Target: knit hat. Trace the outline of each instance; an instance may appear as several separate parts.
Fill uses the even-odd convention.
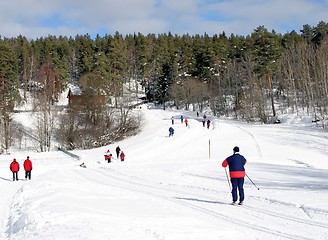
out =
[[[234,152],[239,152],[239,147],[235,146],[233,149]]]

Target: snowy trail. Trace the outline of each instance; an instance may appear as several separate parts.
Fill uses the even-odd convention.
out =
[[[268,234],[268,238],[275,236],[279,236],[283,238],[294,239],[317,239],[317,235],[315,238],[303,236],[311,236],[312,231],[318,230],[318,232],[328,229],[327,225],[320,222],[313,221],[308,215],[305,216],[302,208],[291,204],[284,204],[276,200],[272,201],[266,201],[264,206],[259,204],[264,199],[257,199],[241,209],[236,210],[241,216],[238,218],[230,216],[225,213],[227,203],[224,198],[220,197],[220,192],[213,189],[206,189],[192,185],[176,185],[171,184],[167,185],[151,182],[147,179],[134,178],[130,176],[122,176],[122,174],[112,171],[102,171],[101,174],[107,177],[112,184],[128,190],[140,192],[144,194],[163,199],[192,209],[206,215],[213,216],[219,224],[223,224],[221,220],[232,222],[239,226],[241,225],[248,229],[253,229],[260,232],[255,234]],[[260,226],[254,226],[249,218],[254,218],[254,221],[261,218],[264,224]],[[289,227],[300,229],[297,235],[289,234]],[[213,203],[215,207],[223,204],[224,208],[213,208]],[[319,215],[328,213],[328,212],[319,212]],[[113,183],[113,180],[118,181],[118,183]],[[272,222],[269,226],[265,223]],[[271,224],[278,223],[278,226]],[[181,200],[183,201],[176,201],[176,199]],[[244,219],[246,214],[247,220]],[[293,216],[289,215],[293,212]],[[308,226],[312,228],[309,230]],[[283,232],[282,228],[285,228]],[[278,232],[276,229],[280,229]]]
[[[246,239],[299,239],[303,240],[328,239],[328,185],[327,180],[328,172],[327,153],[325,148],[327,133],[305,128],[296,128],[295,135],[291,126],[273,126],[245,124],[227,120],[218,120],[211,129],[204,128],[197,117],[192,117],[196,113],[150,108],[145,111],[145,127],[140,134],[109,146],[91,150],[73,151],[81,157],[80,162],[65,158],[57,153],[33,154],[35,166],[31,181],[10,182],[10,173],[1,176],[0,187],[8,194],[1,200],[3,216],[1,230],[3,240],[34,240],[71,239],[75,240],[94,239],[133,240],[137,239],[152,240]],[[224,170],[221,165],[222,160],[232,153],[232,148],[237,144],[247,159],[246,171],[259,187],[259,192],[246,178],[245,183],[245,206],[230,206],[231,196]],[[121,162],[115,159],[110,164],[104,161],[103,154],[109,147],[113,152],[118,144],[126,154],[126,162]],[[168,129],[171,124],[171,116],[177,118],[174,125],[175,133],[174,137],[168,137]],[[188,116],[190,127],[181,124],[179,118],[181,114]],[[0,167],[7,168],[10,160],[1,156],[6,162],[0,162]],[[88,168],[78,167],[83,160]],[[18,153],[18,158],[23,158],[27,153]],[[307,148],[310,141],[316,147]]]

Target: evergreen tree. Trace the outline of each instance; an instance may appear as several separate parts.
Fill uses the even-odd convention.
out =
[[[18,63],[14,52],[7,42],[0,40],[0,122],[1,132],[0,130],[1,138],[1,145],[5,147],[6,152],[10,146],[11,138],[11,113],[14,107],[15,101],[19,98],[18,89],[18,77]]]
[[[192,75],[197,78],[201,79],[203,81],[207,82],[211,81],[212,78],[214,74],[213,70],[214,68],[214,61],[215,63],[214,53],[212,49],[212,42],[207,34],[206,33],[204,37],[203,37],[199,35],[196,35],[193,42],[193,53],[195,61],[194,60],[194,65]]]
[[[78,60],[77,64],[78,74],[80,76],[85,73],[92,72],[95,66],[94,55],[94,43],[90,36],[88,35],[81,36],[77,35],[75,39],[76,43],[76,47],[75,52],[76,52],[76,56]]]
[[[254,70],[258,75],[260,84],[262,89],[268,89],[271,102],[272,113],[275,118],[276,114],[274,102],[273,83],[272,79],[276,68],[276,61],[278,60],[280,52],[280,37],[274,33],[269,33],[264,26],[260,26],[252,33],[252,37],[254,40],[254,55],[256,64]],[[267,117],[263,116],[262,120],[266,122],[266,118]]]
[[[23,87],[23,98],[26,102],[27,95],[26,97],[26,94],[28,90],[29,74],[31,67],[31,56],[32,56],[31,52],[32,52],[30,43],[28,42],[26,38],[20,35],[21,36],[18,36],[16,40],[17,46],[16,53],[18,61],[18,72],[20,81]]]
[[[175,46],[174,39],[171,33],[167,34],[169,35],[164,34],[164,35],[159,36],[158,43],[159,48],[158,59],[158,67],[159,65],[158,77],[155,84],[155,90],[156,98],[159,103],[163,103],[165,108],[165,102],[169,100],[169,89],[172,84],[176,81],[178,72],[178,66],[176,54],[176,50]]]

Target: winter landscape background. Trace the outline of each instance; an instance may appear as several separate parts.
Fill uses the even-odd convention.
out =
[[[203,127],[201,121],[203,112],[198,118],[195,113],[168,108],[164,110],[151,105],[142,105],[137,111],[144,113],[143,129],[140,134],[108,146],[90,150],[77,150],[72,152],[80,157],[79,161],[59,151],[41,153],[11,150],[10,155],[0,155],[0,189],[1,239],[29,240],[40,239],[77,239],[145,240],[218,239],[328,239],[328,148],[328,133],[311,122],[311,118],[288,115],[282,116],[282,123],[273,125],[251,124],[216,118],[207,113],[212,122],[210,129]],[[236,145],[240,147],[240,153],[247,158],[246,172],[256,187],[245,177],[245,206],[232,206],[230,189],[225,171],[221,166],[222,161],[232,153],[232,148]],[[107,163],[102,155],[108,148],[114,153],[117,145],[126,153],[126,159],[123,163],[116,159],[116,153],[112,163]],[[29,155],[33,163],[32,180],[24,180],[23,161]],[[18,182],[13,182],[9,165],[14,157],[21,165]],[[173,137],[167,137],[172,115],[175,119]],[[17,114],[14,119],[26,122],[27,115]],[[181,115],[189,120],[189,128],[180,122]],[[79,166],[83,161],[88,168],[83,168]]]

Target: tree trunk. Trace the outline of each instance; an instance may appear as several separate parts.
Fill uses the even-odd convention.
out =
[[[267,75],[269,87],[270,95],[272,109],[273,117],[277,116],[276,115],[276,113],[274,103],[273,87],[272,84],[272,77],[271,75]]]

